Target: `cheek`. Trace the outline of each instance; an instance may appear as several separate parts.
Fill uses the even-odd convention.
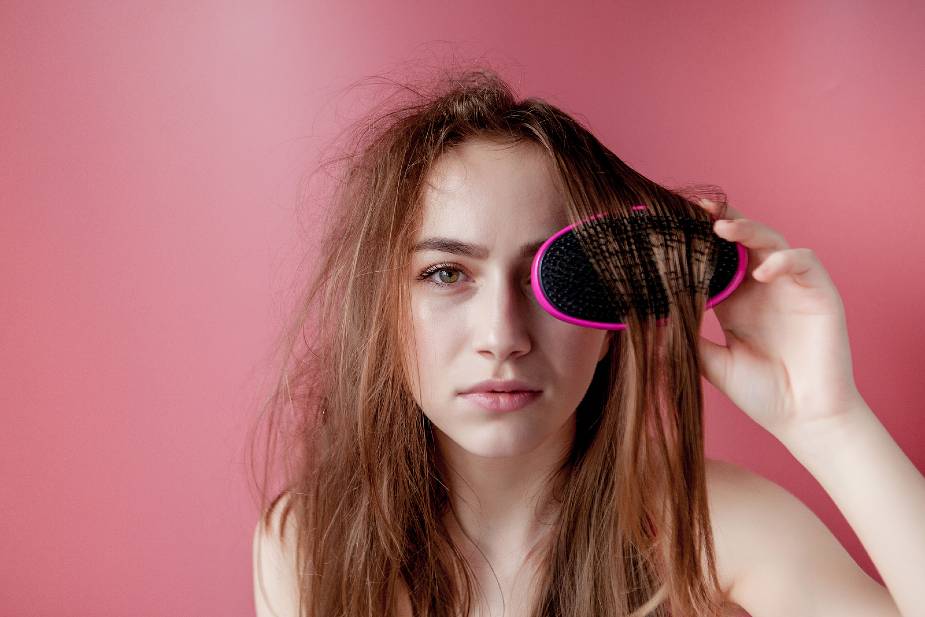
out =
[[[582,328],[575,326],[568,326],[569,330],[558,333],[551,343],[556,352],[549,355],[558,382],[562,384],[564,388],[570,391],[583,392],[590,383],[597,365],[601,348],[604,343],[605,332]]]
[[[454,325],[454,320],[444,311],[439,310],[432,303],[420,302],[415,307],[413,312],[414,344],[414,350],[420,363],[427,364],[438,361],[441,355],[445,354],[453,335],[453,328],[458,329],[458,325]]]
[[[434,354],[438,351],[444,356],[448,350],[455,349],[465,334],[467,325],[476,317],[472,303],[455,297],[451,293],[443,297],[440,293],[423,291],[412,296],[411,317],[418,340],[417,346],[422,353]]]
[[[438,303],[422,301],[412,304],[412,320],[414,339],[406,348],[406,357],[417,397],[420,390],[420,398],[429,399],[430,393],[439,391],[447,385],[441,384],[441,380],[446,380],[448,375],[452,374],[450,362],[462,335],[462,327],[459,321]]]

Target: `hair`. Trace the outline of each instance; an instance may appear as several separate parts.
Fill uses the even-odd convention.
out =
[[[399,593],[405,593],[415,616],[468,615],[473,601],[473,572],[448,533],[443,518],[450,506],[446,476],[431,424],[411,395],[402,346],[411,340],[408,270],[411,244],[421,219],[423,190],[428,172],[442,153],[475,137],[509,144],[530,143],[547,153],[572,224],[600,211],[623,213],[642,202],[659,212],[675,211],[704,221],[710,217],[694,200],[705,195],[725,206],[725,195],[714,186],[667,189],[630,168],[572,117],[539,97],[518,100],[507,83],[483,64],[475,68],[442,71],[437,77],[398,85],[397,94],[353,125],[352,140],[341,155],[330,160],[340,165],[312,275],[301,289],[293,314],[273,347],[279,354],[278,377],[263,403],[250,440],[250,455],[267,465],[262,476],[252,465],[266,530],[276,509],[281,530],[293,519],[301,615],[354,617],[393,614]],[[703,292],[710,272],[681,247],[656,246],[659,263],[682,268],[693,291],[672,291],[669,320],[658,328],[650,315],[633,309],[610,345],[576,411],[577,431],[571,453],[549,483],[548,496],[562,505],[540,560],[537,593],[530,615],[582,617],[720,615],[726,600],[717,578],[706,491],[702,397],[697,342],[706,299]],[[265,450],[256,456],[258,426],[266,427]],[[271,468],[283,467],[276,490],[270,487]],[[642,276],[628,267],[630,287]]]

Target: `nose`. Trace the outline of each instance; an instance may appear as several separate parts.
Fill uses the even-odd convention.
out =
[[[481,296],[475,317],[474,334],[474,345],[478,354],[495,359],[499,364],[513,357],[519,357],[529,352],[532,346],[529,324],[531,307],[533,299],[529,284],[519,280],[511,281],[505,273],[499,273],[479,291]]]

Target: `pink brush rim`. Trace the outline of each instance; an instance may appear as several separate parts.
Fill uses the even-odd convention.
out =
[[[621,323],[617,324],[591,321],[573,317],[561,312],[551,304],[541,289],[539,282],[539,269],[542,258],[549,246],[557,239],[587,220],[566,227],[558,231],[546,240],[537,251],[533,259],[531,269],[531,285],[533,292],[543,309],[559,320],[579,326],[611,330],[621,330],[627,328],[626,324]],[[721,292],[708,299],[704,308],[708,309],[723,301],[735,290],[745,277],[747,265],[747,249],[740,243],[736,242],[739,257],[737,270],[730,282]],[[657,321],[657,325],[663,325],[667,322],[668,316]],[[606,212],[591,217],[588,221],[606,216]],[[635,205],[632,210],[646,209],[646,205]]]

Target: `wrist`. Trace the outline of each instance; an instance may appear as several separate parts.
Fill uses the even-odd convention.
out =
[[[849,443],[857,433],[869,430],[871,421],[877,422],[875,414],[862,398],[844,407],[840,412],[797,422],[776,433],[776,436],[795,457],[801,460],[830,452],[832,448],[837,448]]]

